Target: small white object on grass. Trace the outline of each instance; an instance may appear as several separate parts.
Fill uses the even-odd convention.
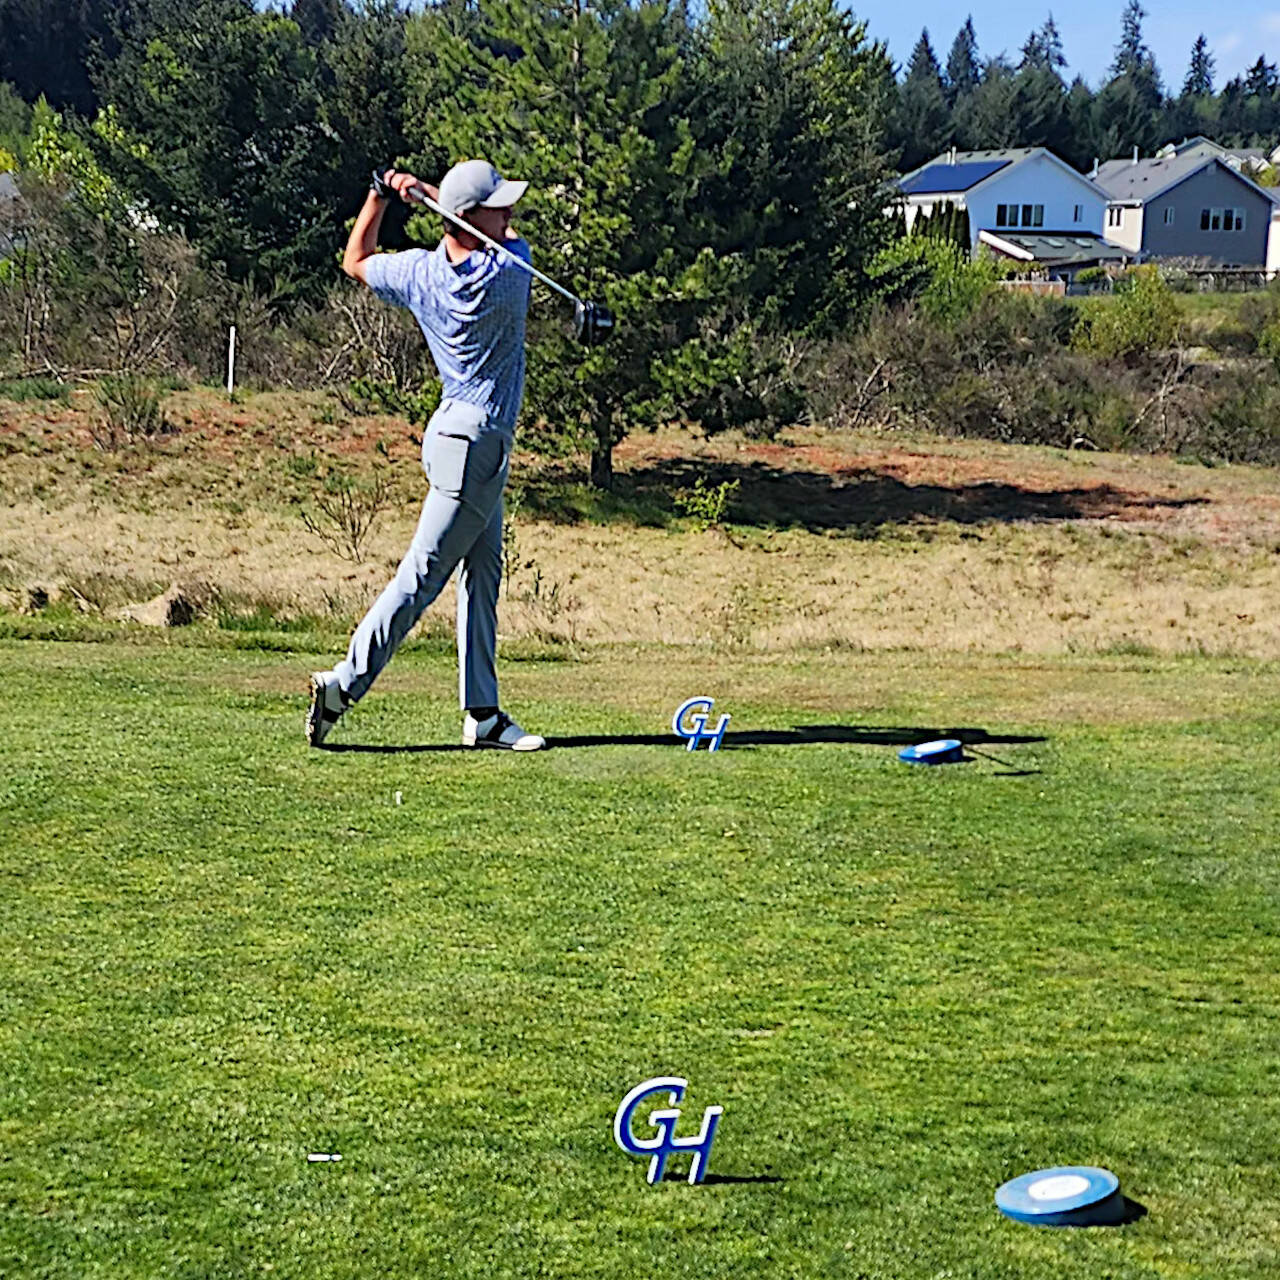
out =
[[[397,790],[394,794],[394,799],[395,805],[399,806],[402,805],[403,800],[403,796],[402,792]]]
[[[342,1156],[337,1153],[309,1153],[306,1160],[311,1163],[328,1162],[341,1162]]]

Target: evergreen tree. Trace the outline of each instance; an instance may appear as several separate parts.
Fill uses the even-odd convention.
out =
[[[330,37],[318,52],[325,83],[320,106],[321,121],[334,137],[338,152],[337,167],[332,180],[335,206],[352,214],[362,200],[373,164],[395,164],[410,151],[405,131],[406,85],[409,81],[406,18],[398,0],[365,0],[355,12],[343,3]],[[387,220],[394,224],[404,221],[400,208],[393,206]]]
[[[535,305],[530,328],[529,414],[590,447],[592,483],[611,486],[613,446],[630,431],[678,414],[714,427],[762,413],[754,379],[770,356],[749,344],[755,326],[814,323],[828,289],[833,305],[846,285],[855,296],[863,256],[870,256],[862,226],[885,221],[871,100],[878,109],[888,71],[882,50],[867,49],[860,26],[828,0],[713,0],[699,29],[689,27],[682,5],[659,0],[480,0],[476,9],[453,6],[413,65],[413,77],[453,86],[453,93],[422,100],[434,114],[410,120],[411,141],[432,148],[442,138],[450,160],[481,154],[533,186],[517,214],[540,267],[584,297],[607,301],[618,316],[619,341],[585,351],[569,341],[563,310]],[[734,288],[754,321],[727,323]]]
[[[1122,32],[1111,71],[1112,77],[1135,73],[1154,61],[1144,41],[1142,29],[1142,21],[1146,14],[1139,0],[1128,0],[1122,18]]]
[[[149,0],[133,24],[122,30],[120,56],[104,69],[100,89],[116,110],[116,137],[109,130],[100,137],[106,162],[129,189],[142,196],[160,222],[183,232],[209,260],[223,265],[233,278],[250,280],[278,294],[321,288],[331,280],[340,224],[330,194],[337,156],[333,138],[322,128],[316,59],[293,22],[277,12],[257,12],[251,0]]]
[[[1206,39],[1203,33],[1198,36],[1192,49],[1189,67],[1182,91],[1183,97],[1199,97],[1213,94],[1214,59],[1208,48]]]
[[[1101,159],[1096,133],[1095,118],[1095,94],[1083,79],[1077,76],[1068,90],[1063,107],[1063,142],[1059,154],[1082,173],[1091,170],[1095,159]]]
[[[1139,0],[1128,0],[1122,19],[1122,32],[1112,69],[1112,78],[1099,93],[1096,104],[1097,137],[1104,159],[1127,154],[1135,145],[1142,151],[1152,151],[1162,140],[1164,99],[1158,71],[1154,59],[1143,38],[1142,21],[1146,14]]]
[[[1044,70],[1057,74],[1059,70],[1067,65],[1060,36],[1051,13],[1043,26],[1029,36],[1022,48],[1022,59],[1018,70]]]
[[[1247,96],[1255,98],[1269,98],[1275,93],[1277,82],[1277,73],[1275,65],[1268,63],[1263,55],[1259,55],[1258,59],[1250,68],[1245,77],[1245,91]]]
[[[42,96],[56,110],[72,109],[86,118],[96,112],[99,102],[91,76],[91,65],[98,59],[114,54],[112,15],[121,6],[108,0],[0,0],[0,82],[10,81],[29,104]]]
[[[926,29],[922,33],[913,51],[906,76],[900,88],[894,123],[894,137],[901,147],[900,167],[904,172],[914,169],[946,147],[953,137],[953,130],[938,63]]]
[[[1009,64],[1000,56],[986,62],[980,84],[973,92],[957,102],[954,124],[958,145],[966,150],[1011,147],[1019,144],[1014,106],[1014,99],[1017,91],[1016,76]]]
[[[349,16],[351,12],[344,0],[293,0],[289,15],[308,44],[317,45],[332,39],[344,17]]]
[[[976,35],[971,15],[970,15],[955,37],[948,56],[944,83],[949,107],[953,106],[958,99],[972,92],[980,84],[981,72],[978,59]]]

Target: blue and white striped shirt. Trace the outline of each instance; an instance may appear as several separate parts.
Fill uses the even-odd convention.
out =
[[[375,255],[365,260],[365,279],[380,299],[409,309],[420,325],[442,380],[443,397],[482,407],[490,416],[491,425],[512,434],[523,397],[525,373],[525,327],[531,289],[531,276],[506,255],[486,247],[473,251],[461,264],[450,263],[443,240],[434,250],[419,249]],[[523,239],[506,241],[507,252],[531,262],[529,245]]]

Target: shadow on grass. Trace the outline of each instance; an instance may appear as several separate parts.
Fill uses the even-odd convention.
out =
[[[965,746],[982,744],[1015,745],[1045,742],[1043,736],[993,734],[982,728],[945,728],[914,726],[892,726],[803,725],[787,729],[726,732],[721,749],[767,746],[818,744],[840,744],[902,746],[944,738],[959,739]],[[669,733],[648,735],[582,735],[547,738],[548,749],[577,748],[618,745],[641,745],[670,746],[685,750],[685,742]]]
[[[738,483],[726,517],[731,524],[772,528],[800,527],[812,531],[848,530],[870,535],[881,526],[943,521],[972,525],[996,522],[1047,521],[1114,518],[1203,504],[1205,497],[1178,498],[1140,493],[1108,484],[1043,490],[995,480],[952,484],[911,484],[879,469],[849,465],[827,472],[779,467],[759,460],[714,462],[670,457],[617,475],[611,494],[586,493],[586,486],[565,472],[549,469],[527,481],[525,509],[546,519],[575,523],[582,520],[665,524],[678,518],[674,495],[701,479],[707,484]]]
[[[1148,1211],[1145,1206],[1126,1195],[1123,1199],[1124,1203],[1124,1214],[1115,1225],[1126,1225],[1139,1220],[1147,1215]]]
[[[702,1180],[701,1185],[706,1186],[717,1185],[782,1184],[783,1178],[772,1175],[739,1175],[708,1173]],[[687,1174],[668,1167],[661,1181],[665,1183],[678,1183],[687,1182]]]
[[[772,746],[819,744],[837,744],[901,746],[942,738],[956,738],[966,745],[1019,745],[1046,742],[1043,736],[993,734],[982,728],[944,728],[913,726],[884,727],[878,726],[806,725],[786,729],[727,732],[721,748],[726,750]],[[547,750],[590,748],[612,746],[656,746],[685,751],[686,743],[670,733],[658,734],[616,734],[578,735],[547,738]],[[456,743],[403,745],[347,743],[325,743],[320,750],[338,753],[364,753],[383,754],[475,751]],[[1025,769],[1014,776],[1038,771]]]

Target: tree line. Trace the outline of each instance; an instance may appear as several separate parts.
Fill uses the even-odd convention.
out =
[[[1002,55],[983,58],[972,18],[966,20],[954,37],[945,61],[940,61],[927,30],[921,34],[898,84],[888,129],[888,148],[897,152],[900,168],[907,172],[952,145],[962,150],[1046,146],[1084,172],[1095,161],[1130,155],[1134,146],[1147,156],[1167,142],[1202,134],[1226,145],[1273,148],[1280,140],[1280,77],[1263,53],[1247,71],[1215,90],[1215,60],[1203,33],[1194,41],[1181,85],[1165,82],[1142,32],[1146,13],[1139,0],[1128,0],[1108,77],[1096,91],[1078,76],[1067,84],[1064,45],[1052,16],[1027,36],[1016,62]]]
[[[1022,67],[980,61],[972,22],[964,24],[944,73],[925,41],[900,84],[886,48],[834,0],[450,0],[412,11],[402,0],[293,0],[283,9],[260,9],[250,0],[0,0],[0,171],[15,175],[20,198],[0,200],[0,374],[183,371],[214,378],[229,322],[241,329],[244,363],[271,384],[345,381],[380,406],[418,417],[431,402],[429,369],[418,336],[340,277],[339,254],[376,162],[437,178],[455,161],[480,154],[533,186],[517,218],[545,272],[615,310],[623,340],[586,350],[573,346],[557,303],[541,297],[531,316],[525,437],[541,449],[586,449],[596,485],[612,483],[612,447],[631,430],[670,420],[766,429],[798,419],[822,382],[811,354],[862,330],[872,313],[936,294],[966,314],[991,296],[990,271],[968,263],[966,229],[943,219],[910,241],[885,206],[891,174],[950,145],[1052,145],[1074,160],[1164,140],[1152,113],[1172,111],[1141,35],[1141,9],[1131,0],[1114,78],[1095,95],[1080,83],[1063,88],[1061,46],[1051,20],[1027,42]],[[438,219],[397,207],[383,232],[388,247],[435,243]],[[1072,150],[1069,103],[1090,101],[1088,118],[1116,135]],[[1115,105],[1127,94],[1148,106],[1128,118]],[[1229,93],[1190,95],[1215,113]],[[1158,131],[1140,136],[1122,122],[1131,117]]]

